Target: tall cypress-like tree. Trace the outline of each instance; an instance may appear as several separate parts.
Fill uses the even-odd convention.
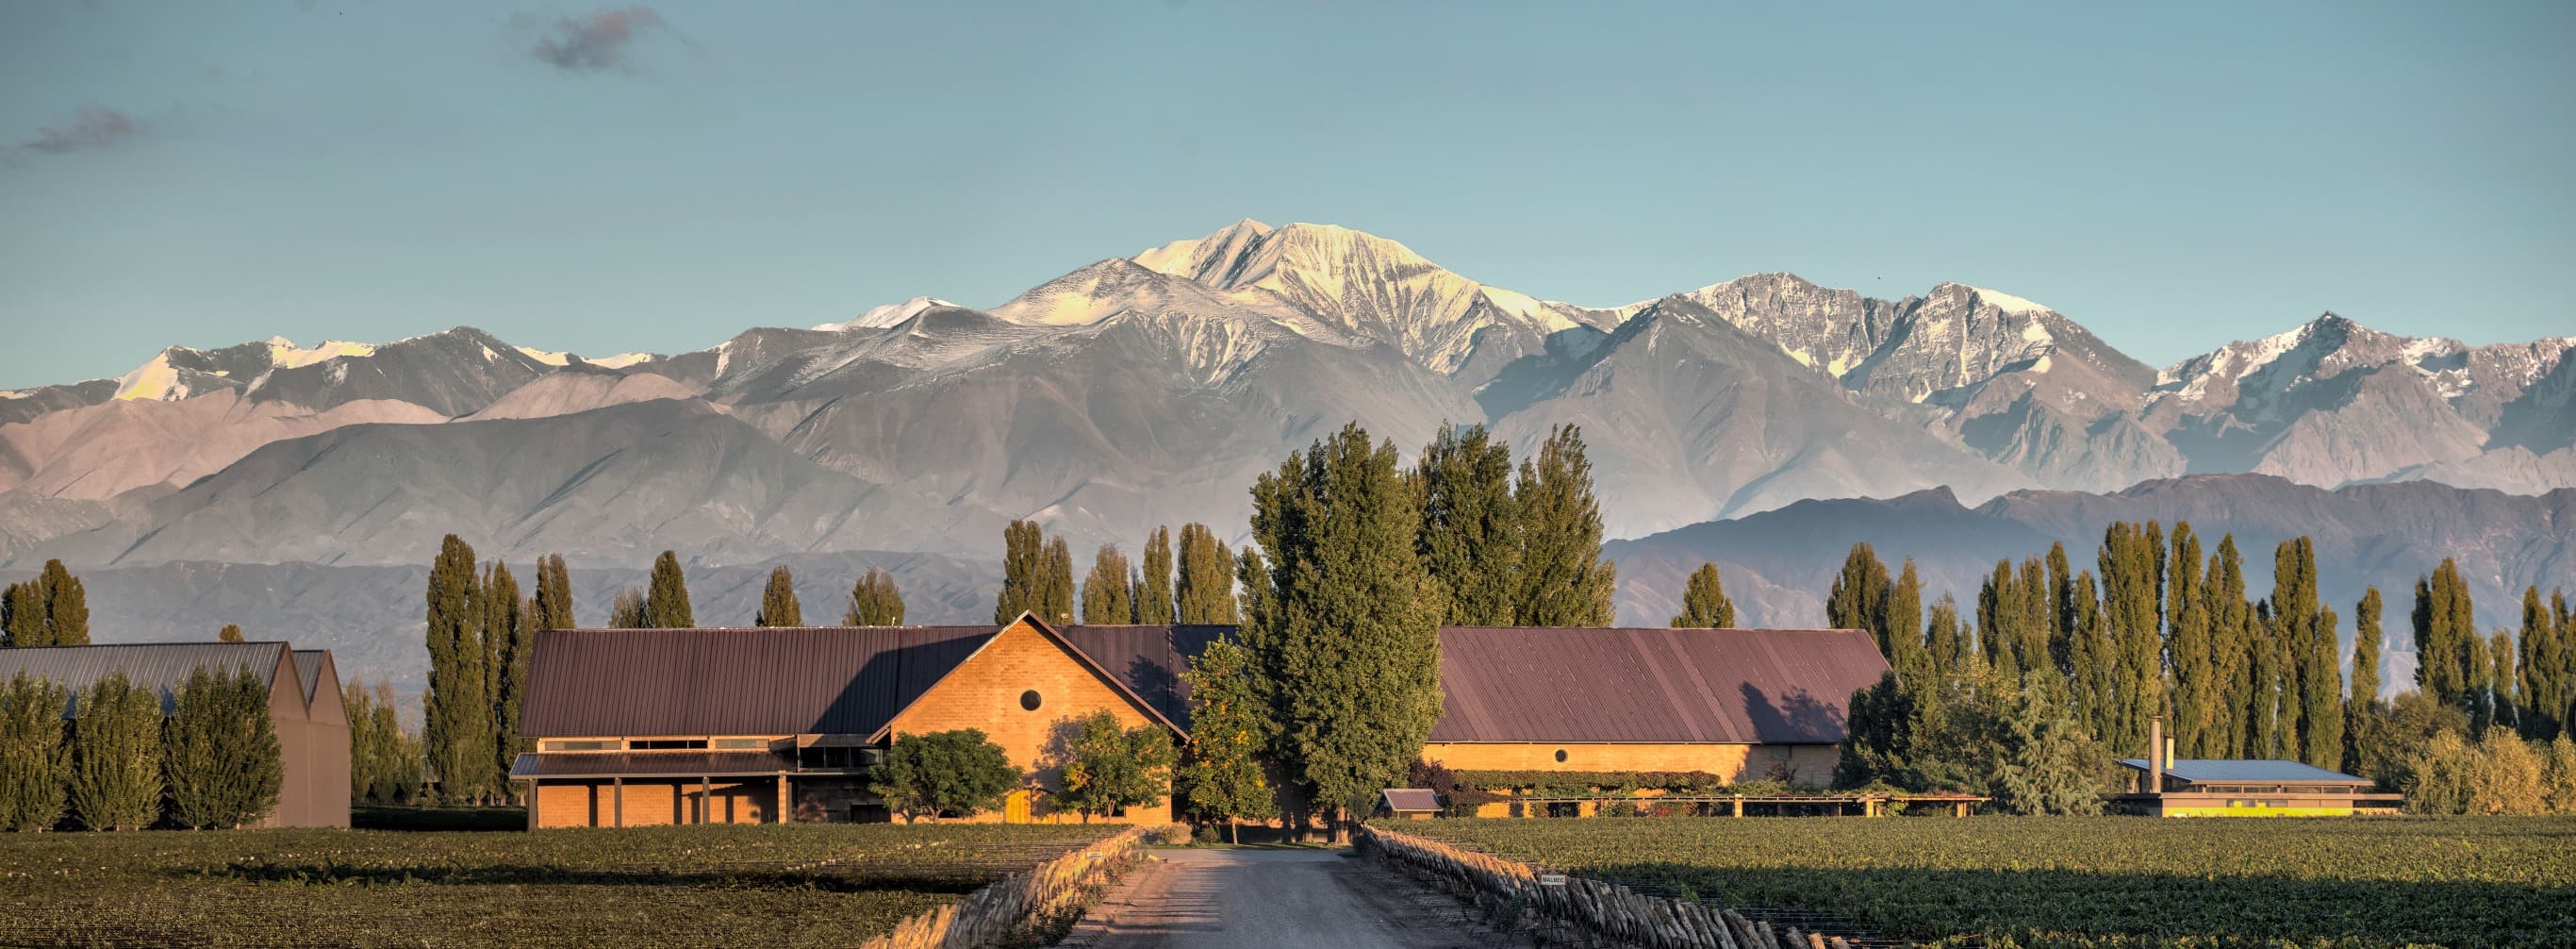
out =
[[[1081,619],[1084,624],[1107,625],[1132,623],[1135,618],[1135,605],[1131,595],[1134,587],[1133,573],[1129,559],[1113,544],[1098,547],[1093,564],[1083,583],[1081,591]]]
[[[21,670],[0,688],[0,829],[15,831],[42,831],[51,829],[64,814],[71,759],[65,744],[64,711],[71,701],[69,691],[49,679],[36,678]]]
[[[558,554],[540,558],[537,570],[537,583],[532,610],[535,629],[568,629],[576,627],[568,571],[563,557]]]
[[[1926,651],[1937,676],[1945,678],[1966,674],[1975,660],[1976,654],[1965,629],[1954,597],[1945,593],[1931,608],[1925,634]]]
[[[175,707],[165,726],[164,771],[168,785],[171,818],[191,828],[236,827],[257,821],[274,810],[283,788],[282,750],[268,708],[268,688],[258,675],[245,668],[217,674],[202,667],[194,670],[177,693]]]
[[[753,625],[760,627],[795,627],[804,625],[800,603],[796,594],[792,574],[787,566],[781,565],[773,568],[765,585],[761,603],[755,615]]]
[[[2356,605],[2355,649],[2351,677],[2350,699],[2355,707],[2374,706],[2379,700],[2383,639],[2382,615],[2383,599],[2376,586],[2370,586]],[[2347,716],[2348,728],[2352,719]]]
[[[2062,543],[2053,543],[2046,557],[2045,595],[2048,602],[2044,620],[2039,626],[2046,632],[2049,660],[2061,674],[2073,679],[2077,677],[2076,606],[2073,589],[2074,573]]]
[[[1444,423],[1422,453],[1412,476],[1423,513],[1416,546],[1426,568],[1449,594],[1446,626],[1513,626],[1528,594],[1521,588],[1524,539],[1520,500],[1514,493],[1512,463],[1508,446],[1492,438],[1485,427],[1475,424],[1462,429]],[[1543,569],[1555,569],[1575,557],[1570,544],[1539,543]],[[1560,499],[1550,496],[1539,513],[1558,516]],[[1537,500],[1538,485],[1526,485],[1523,492]],[[1598,507],[1592,509],[1597,549]],[[1550,483],[1551,492],[1563,485]]]
[[[1043,531],[1034,521],[1014,520],[1004,528],[1005,549],[1003,557],[1004,578],[998,594],[994,623],[999,624],[1011,622],[1024,612],[1042,612],[1040,589],[1045,558]]]
[[[871,567],[854,585],[843,620],[846,626],[903,626],[905,606],[893,576],[883,569]]]
[[[1194,659],[1183,677],[1190,687],[1191,729],[1186,759],[1175,775],[1174,802],[1202,819],[1227,821],[1230,841],[1235,839],[1234,822],[1245,819],[1266,819],[1278,813],[1275,795],[1268,783],[1260,758],[1276,731],[1267,704],[1253,682],[1252,655],[1229,638],[1219,638]]]
[[[2174,746],[2194,756],[2208,756],[2208,733],[2215,727],[2215,705],[2225,694],[2227,686],[2216,677],[2215,645],[2203,589],[2203,553],[2198,536],[2186,521],[2177,521],[2169,537],[2173,571],[2167,590],[2168,715]]]
[[[1060,536],[1049,539],[1041,559],[1040,583],[1037,588],[1036,612],[1043,621],[1056,626],[1070,625],[1074,620],[1076,605],[1076,589],[1072,571],[1072,559],[1066,539]]]
[[[2280,743],[2285,757],[2306,761],[2310,723],[2306,721],[2309,657],[2317,632],[2319,604],[2315,588],[2315,568],[2312,548],[2304,537],[2283,541],[2276,547],[2273,592],[2269,601],[2275,637],[2286,661],[2281,665]]]
[[[2250,720],[2245,717],[2245,690],[2250,688],[2249,652],[2250,604],[2247,598],[2241,556],[2231,534],[2223,535],[2205,576],[2201,599],[2212,630],[2212,681],[2220,684],[2220,694],[2213,696],[2208,707],[2210,716],[2201,748],[2191,754],[2217,758],[2244,757],[2248,744]]]
[[[487,774],[487,793],[496,797],[508,795],[513,789],[507,777],[519,752],[530,748],[518,733],[527,671],[525,663],[534,643],[528,604],[507,564],[495,559],[485,571],[481,597],[484,619],[481,630],[485,655],[487,692],[493,703],[489,717],[494,770]]]
[[[1600,627],[1612,623],[1615,565],[1600,556],[1604,529],[1580,427],[1565,425],[1554,428],[1534,459],[1524,459],[1513,496],[1520,521],[1521,548],[1518,574],[1521,584],[1515,626]]]
[[[2162,644],[2160,630],[2160,566],[2162,547],[2160,532],[2152,522],[2145,525],[2117,521],[2108,528],[2097,558],[2101,573],[2105,637],[2111,648],[2108,675],[2102,680],[2111,693],[2097,698],[2108,706],[2099,722],[2106,730],[2095,734],[2114,750],[2144,749],[2149,720],[2162,712]]]
[[[2485,679],[2490,721],[2494,726],[2518,729],[2521,697],[2514,688],[2518,678],[2515,662],[2515,650],[2510,634],[2500,629],[2493,632],[2488,640],[2489,671]]]
[[[647,622],[651,628],[694,628],[695,624],[684,572],[674,552],[667,550],[659,555],[653,564],[645,600]]]
[[[1671,619],[1670,626],[1677,628],[1733,628],[1736,622],[1735,607],[1726,595],[1718,569],[1714,564],[1705,563],[1687,578],[1682,596],[1682,612]]]
[[[429,573],[427,599],[427,638],[430,661],[427,691],[424,696],[424,739],[431,768],[437,773],[442,794],[456,801],[479,800],[485,789],[485,772],[492,760],[490,712],[491,708],[480,631],[482,619],[474,551],[459,538],[448,534]]]
[[[2281,684],[2287,675],[2284,668],[2287,653],[2281,646],[2278,626],[2267,601],[2255,604],[2246,639],[2249,673],[2243,694],[2248,732],[2245,756],[2256,758],[2280,758],[2288,756],[2288,742],[2281,731]]]
[[[1981,586],[1975,606],[1978,646],[1989,666],[2011,678],[2019,678],[2025,665],[2017,650],[2022,638],[2019,627],[2025,617],[2021,605],[2023,597],[2018,578],[2009,559],[1998,561],[1992,573]]]
[[[1183,526],[1180,537],[1176,591],[1178,622],[1185,624],[1208,624],[1235,625],[1238,621],[1237,603],[1234,595],[1236,563],[1224,544],[1203,524],[1191,523]]]
[[[2522,710],[2520,722],[2525,737],[2538,741],[2548,741],[2560,733],[2566,704],[2563,692],[2560,634],[2551,612],[2543,602],[2536,585],[2525,590],[2517,662]]]
[[[1367,433],[1354,424],[1288,458],[1277,472],[1262,475],[1253,489],[1253,530],[1267,559],[1270,591],[1248,618],[1260,629],[1246,640],[1267,680],[1279,725],[1278,758],[1326,813],[1356,813],[1376,790],[1405,775],[1441,711],[1438,627],[1447,610],[1437,581],[1423,568],[1415,544],[1420,518],[1418,499],[1399,471],[1396,447],[1390,442],[1373,447]],[[1542,601],[1581,603],[1585,593]]]
[[[1898,675],[1929,680],[1931,672],[1931,659],[1925,646],[1921,604],[1922,586],[1914,563],[1910,556],[1904,559],[1897,581],[1887,590],[1884,600],[1876,612],[1878,621],[1885,629],[1876,634],[1884,639],[1892,650],[1890,660]]]
[[[42,600],[33,582],[9,584],[0,594],[0,644],[12,647],[34,647],[50,645]]]
[[[121,669],[94,682],[81,696],[74,734],[68,802],[73,818],[91,830],[141,829],[150,826],[160,814],[164,792],[162,741],[163,718],[160,700],[153,690],[133,684]]]
[[[2058,618],[2052,611],[2051,580],[2041,557],[2033,556],[2025,559],[2021,564],[2017,588],[2021,595],[2020,606],[2022,617],[2015,628],[2022,638],[2016,647],[2016,653],[2028,659],[2025,668],[2034,671],[2050,667],[2052,636]]]
[[[1170,533],[1167,527],[1156,527],[1149,533],[1142,559],[1142,571],[1133,591],[1135,623],[1158,625],[1175,622],[1176,614],[1173,589],[1174,555]]]
[[[1846,561],[1832,583],[1826,603],[1827,625],[1831,628],[1870,631],[1883,656],[1891,654],[1892,647],[1887,635],[1887,624],[1882,613],[1891,584],[1886,569],[1868,543],[1855,543],[1847,554]]]
[[[2429,577],[2419,578],[2412,617],[2413,635],[2418,659],[2417,686],[2444,705],[2469,708],[2468,692],[2473,674],[2469,656],[2482,645],[2475,632],[2471,598],[2453,560],[2446,558]]]
[[[44,565],[37,581],[45,606],[50,644],[58,646],[89,645],[89,613],[81,580],[68,572],[59,559],[49,559]]]
[[[2089,570],[2079,570],[2070,586],[2070,629],[2075,667],[2070,681],[2073,713],[2088,733],[2097,736],[2117,733],[2121,709],[2118,699],[2119,651],[2098,595],[2095,578]]]

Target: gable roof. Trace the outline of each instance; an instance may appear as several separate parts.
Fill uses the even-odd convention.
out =
[[[1380,802],[1387,809],[1394,812],[1435,812],[1441,809],[1436,791],[1429,789],[1390,789],[1382,789]]]
[[[595,629],[539,631],[534,644],[521,733],[530,736],[611,736],[721,734],[871,734],[998,632],[993,625],[884,627],[782,627],[726,629]]]
[[[2179,759],[2171,762],[2165,771],[2178,779],[2192,783],[2237,782],[2367,784],[2369,779],[2324,769],[2295,761],[2275,759]],[[2143,771],[2148,769],[2147,760],[2140,758],[2121,759],[2123,765]]]
[[[1847,699],[1890,670],[1866,631],[1844,630],[1454,627],[1441,630],[1444,711],[1428,738],[1433,742],[1831,743],[1844,736]]]
[[[0,648],[0,681],[6,681],[21,672],[62,685],[76,694],[121,669],[131,683],[152,689],[160,696],[165,714],[174,706],[175,692],[196,669],[225,670],[248,668],[265,686],[275,689],[275,678],[290,648],[284,642],[104,644],[92,645]]]
[[[1120,676],[1112,673],[1080,647],[1030,612],[1024,610],[1019,617],[995,630],[993,634],[924,689],[925,693],[965,664],[1012,627],[1024,624],[1054,644],[1087,670],[1098,676],[1114,691],[1168,728],[1186,734],[1185,729],[1172,718],[1145,700]],[[916,693],[898,707],[886,722],[870,733],[870,742],[884,740],[892,726],[892,721],[922,697]]]
[[[292,650],[298,677],[303,689],[303,699],[309,707],[317,696],[321,670],[328,656],[327,650]]]

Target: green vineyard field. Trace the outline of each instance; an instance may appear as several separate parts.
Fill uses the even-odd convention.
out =
[[[1437,820],[1391,822],[1386,828],[1588,876],[1646,883],[1672,893],[1743,906],[1795,907],[1830,912],[1888,936],[1927,942],[2029,947],[2380,946],[2576,946],[2576,818],[2158,820],[2107,818]]]
[[[718,826],[495,833],[280,830],[0,834],[0,946],[483,946],[662,945],[768,947],[847,946],[880,933],[903,917],[952,902],[1004,873],[1028,867],[1124,829],[1116,826],[892,825]]]

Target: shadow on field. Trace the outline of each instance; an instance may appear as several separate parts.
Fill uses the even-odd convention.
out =
[[[1582,869],[1583,876],[1626,883],[1642,891],[1749,907],[1788,907],[1832,913],[1889,936],[1923,940],[1962,935],[2007,936],[2027,944],[2119,936],[2231,941],[2363,939],[2373,944],[2438,943],[2450,945],[2576,945],[2576,887],[2541,887],[2478,882],[2337,880],[2276,876],[2189,876],[2162,874],[2108,874],[2061,870],[1826,869],[1765,867],[1723,871],[1664,862]],[[2347,871],[2345,867],[2319,866],[2319,874]]]
[[[534,865],[366,867],[325,864],[266,863],[253,865],[235,864],[225,874],[246,882],[311,886],[494,886],[561,885],[770,889],[804,889],[831,892],[857,892],[895,889],[927,893],[968,893],[993,881],[989,874],[952,875],[820,870],[808,871],[750,868],[679,871],[652,868],[582,869]],[[208,874],[190,869],[169,876],[201,877]]]

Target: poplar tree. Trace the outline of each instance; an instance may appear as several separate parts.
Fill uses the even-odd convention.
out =
[[[608,626],[612,628],[629,629],[647,628],[651,626],[643,594],[630,588],[620,590],[612,599]]]
[[[871,567],[854,585],[843,620],[845,626],[903,626],[905,615],[904,603],[893,576],[885,570]]]
[[[1511,626],[1523,608],[1522,568],[1524,538],[1520,503],[1513,486],[1513,467],[1508,446],[1492,438],[1484,426],[1472,425],[1462,429],[1444,423],[1423,451],[1412,477],[1423,512],[1416,545],[1427,571],[1449,592],[1446,626]],[[1532,539],[1542,569],[1557,568],[1556,557],[1572,557],[1571,546]],[[1541,505],[1534,513],[1554,517],[1562,514],[1553,495],[1542,500],[1526,474],[1523,493]],[[1595,553],[1598,539],[1597,507],[1592,509]],[[1586,473],[1585,498],[1590,498]]]
[[[1670,626],[1677,628],[1734,628],[1736,620],[1735,607],[1725,594],[1718,568],[1713,563],[1705,563],[1687,578],[1682,597],[1682,612],[1671,619]]]
[[[2351,686],[2345,714],[2345,740],[2346,764],[2357,766],[2360,759],[2357,745],[2379,716],[2381,705],[2379,701],[2383,603],[2380,592],[2374,586],[2368,587],[2355,608],[2355,649],[2352,663]]]
[[[1174,556],[1170,533],[1167,527],[1155,527],[1148,535],[1142,559],[1142,572],[1133,590],[1134,623],[1160,625],[1176,622],[1173,589]]]
[[[2117,521],[2108,528],[2097,556],[2102,582],[2104,637],[2111,651],[2101,658],[2109,668],[2099,683],[2110,690],[2095,699],[2106,704],[2096,736],[2112,748],[2121,750],[2144,747],[2149,719],[2161,712],[2163,706],[2158,566],[2163,546],[2158,532],[2149,526]]]
[[[2212,652],[2211,681],[2218,683],[2218,694],[2211,697],[2207,707],[2210,715],[2202,747],[2193,754],[2213,758],[2244,757],[2249,746],[2251,721],[2246,715],[2246,691],[2251,688],[2251,618],[2240,554],[2231,534],[2224,534],[2205,574],[2201,602],[2211,628]]]
[[[49,679],[36,678],[21,670],[0,688],[0,829],[15,831],[42,831],[51,829],[64,815],[70,767],[63,716],[70,700],[69,691]]]
[[[2548,741],[2561,732],[2566,703],[2562,675],[2561,642],[2562,631],[2557,628],[2554,616],[2542,600],[2536,586],[2529,586],[2524,594],[2517,666],[2520,678],[2519,689],[2523,711],[2520,722],[2525,737],[2538,741]]]
[[[1900,675],[1928,679],[1930,674],[1930,658],[1924,644],[1921,602],[1922,586],[1913,560],[1908,556],[1903,562],[1898,579],[1887,591],[1884,600],[1876,612],[1878,622],[1885,628],[1881,634],[1892,649],[1890,662]]]
[[[2072,679],[2076,678],[2077,660],[2076,614],[2078,609],[2074,600],[2074,574],[2062,543],[2053,543],[2047,555],[2044,593],[2047,603],[2044,621],[2037,627],[2045,630],[2048,659],[2061,674]],[[2041,595],[2041,590],[2033,590],[2031,595]]]
[[[2167,587],[2167,652],[2169,656],[2168,717],[2175,746],[2194,756],[2208,756],[2208,733],[2215,727],[2214,705],[2225,695],[2226,685],[2216,677],[2215,643],[2211,633],[2209,611],[2203,595],[2203,554],[2198,536],[2187,522],[2177,521],[2169,537],[2174,572]]]
[[[1616,566],[1601,557],[1604,528],[1579,427],[1568,425],[1554,427],[1534,459],[1523,459],[1513,498],[1518,510],[1522,543],[1517,571],[1522,586],[1514,625],[1558,627],[1603,627],[1612,623]]]
[[[163,721],[161,702],[154,690],[134,685],[121,669],[93,682],[81,695],[74,731],[68,805],[74,819],[90,830],[142,829],[151,825],[159,816],[164,794],[162,739]]]
[[[1827,624],[1829,628],[1862,630],[1870,632],[1883,655],[1892,655],[1892,645],[1887,634],[1888,624],[1883,612],[1891,584],[1887,572],[1868,543],[1855,543],[1847,554],[1846,561],[1832,583],[1826,603]]]
[[[69,573],[59,559],[48,559],[37,580],[38,590],[43,600],[46,617],[48,644],[58,646],[89,645],[89,611],[86,605],[84,588],[80,578]]]
[[[2446,558],[2429,577],[2419,577],[2412,616],[2413,638],[2418,660],[2416,675],[2417,686],[2443,704],[2466,709],[2471,705],[2468,696],[2472,675],[2470,652],[2483,644],[2476,642],[2471,598],[2453,560]]]
[[[431,768],[437,774],[442,794],[454,801],[478,800],[485,789],[484,775],[493,759],[490,716],[491,707],[480,630],[482,617],[474,551],[453,534],[447,535],[429,573],[427,600],[427,636],[430,664],[424,702],[424,739]]]
[[[2074,657],[2072,704],[2075,717],[2089,734],[2099,736],[2117,733],[2121,708],[2118,699],[2118,649],[2096,591],[2096,581],[2090,570],[2079,571],[2070,586],[2070,634]]]
[[[1045,553],[1042,528],[1033,521],[1014,520],[1004,528],[1003,582],[998,595],[994,621],[997,625],[1011,622],[1024,612],[1041,612],[1039,589]]]
[[[1399,472],[1396,447],[1389,441],[1373,448],[1368,434],[1355,423],[1287,458],[1276,472],[1262,474],[1253,488],[1253,533],[1266,553],[1268,588],[1247,617],[1258,630],[1246,638],[1269,689],[1279,724],[1278,759],[1327,813],[1359,813],[1371,793],[1407,773],[1441,711],[1438,627],[1446,612],[1443,592],[1422,565],[1415,544],[1420,518],[1416,493]],[[1585,603],[1576,583],[1550,602]]]
[[[164,764],[172,820],[191,828],[236,827],[259,820],[274,811],[283,787],[281,749],[268,708],[268,687],[247,668],[215,674],[202,667],[194,669],[177,694],[174,709],[165,725]]]
[[[1234,594],[1236,562],[1224,544],[1203,524],[1191,523],[1183,526],[1180,537],[1175,595],[1178,623],[1234,625],[1239,621]]]
[[[2497,629],[2488,640],[2489,671],[2485,680],[2490,719],[2493,725],[2518,728],[2521,697],[2514,691],[2517,677],[2514,646],[2509,633]]]
[[[1972,664],[1976,655],[1964,628],[1956,601],[1951,595],[1945,593],[1932,607],[1925,634],[1926,650],[1931,664],[1937,675],[1947,677],[1964,673]]]
[[[1134,587],[1133,573],[1128,559],[1112,544],[1098,547],[1093,564],[1083,583],[1081,591],[1081,621],[1086,624],[1104,625],[1127,624],[1134,621],[1135,605],[1131,595]]]
[[[0,594],[0,643],[12,647],[35,647],[51,645],[41,599],[34,582],[11,583]]]
[[[559,554],[542,557],[538,562],[536,588],[531,610],[535,628],[551,630],[576,628],[568,571],[563,557]]]
[[[2309,655],[2317,635],[2319,605],[2315,589],[2315,568],[2312,548],[2303,537],[2283,541],[2276,547],[2273,592],[2269,601],[2278,647],[2287,659],[2281,667],[2281,718],[2279,733],[2284,757],[2304,761],[2310,757],[2307,747],[2311,725],[2307,720]]]
[[[2051,611],[2050,581],[2041,557],[2033,556],[2022,561],[2017,586],[2022,617],[2014,628],[2021,638],[2015,653],[2026,658],[2025,669],[2034,671],[2051,667],[2050,643],[2057,618]]]
[[[1275,792],[1270,788],[1260,758],[1276,727],[1252,678],[1251,655],[1230,638],[1218,638],[1193,660],[1183,676],[1189,687],[1191,712],[1187,754],[1175,777],[1175,797],[1186,811],[1205,820],[1227,821],[1229,842],[1239,842],[1234,824],[1241,820],[1266,820],[1278,813]]]
[[[695,624],[683,570],[674,552],[667,550],[659,555],[653,565],[645,600],[646,619],[650,628],[694,628]]]
[[[1042,621],[1056,626],[1070,625],[1074,621],[1076,589],[1072,573],[1072,560],[1066,539],[1060,536],[1049,540],[1041,560],[1040,582],[1037,589],[1036,611]]]
[[[534,634],[529,602],[522,598],[517,580],[504,562],[496,560],[485,571],[481,598],[484,609],[481,633],[485,649],[487,693],[494,703],[489,717],[494,768],[487,776],[487,792],[499,798],[515,790],[507,778],[518,754],[534,747],[518,734]]]
[[[2023,621],[2022,598],[2018,578],[2009,559],[1998,560],[1993,571],[1981,585],[1975,607],[1978,646],[1989,666],[2011,678],[2017,679],[2025,667],[2017,648],[2022,638],[2018,628]]]
[[[758,627],[795,627],[804,625],[791,571],[786,565],[780,565],[773,568],[765,585],[761,602],[752,624]]]

